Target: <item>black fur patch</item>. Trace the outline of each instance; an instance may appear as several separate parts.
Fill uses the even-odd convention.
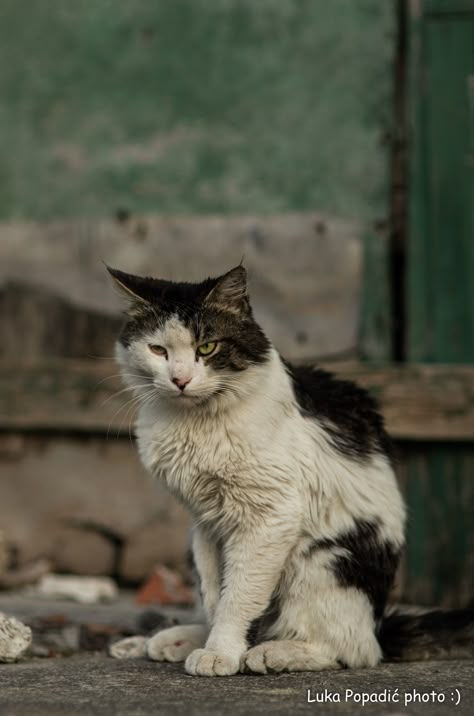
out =
[[[376,620],[382,616],[393,581],[400,557],[400,550],[391,543],[380,538],[378,525],[374,522],[356,520],[354,528],[333,539],[315,540],[310,546],[306,556],[310,557],[315,551],[337,547],[345,550],[347,554],[335,558],[333,563],[332,568],[340,585],[346,587],[354,587],[364,592],[371,601]]]
[[[265,640],[268,629],[275,623],[279,616],[280,612],[280,605],[278,596],[274,594],[263,614],[259,617],[253,620],[249,628],[248,627],[246,638],[249,649]]]
[[[391,442],[384,428],[383,416],[378,412],[377,403],[367,391],[350,381],[336,379],[332,374],[326,371],[308,366],[295,366],[285,363],[293,384],[293,388],[302,414],[307,417],[316,419],[321,423],[334,447],[343,455],[359,460],[363,460],[377,452],[387,455],[391,460],[392,452]]]
[[[137,276],[113,269],[108,268],[109,273],[128,291],[131,298],[138,301],[142,300],[152,305],[159,304],[164,313],[173,311],[179,306],[184,308],[189,307],[196,309],[204,299],[218,283],[219,278],[209,278],[199,283],[183,282],[176,282],[148,277]]]
[[[382,620],[378,636],[379,642],[386,660],[393,661],[403,661],[433,658],[472,658],[474,654],[474,608],[454,610],[436,610],[420,615],[396,613],[387,616]]]
[[[235,314],[218,308],[204,304],[202,310],[196,315],[195,320],[191,327],[198,342],[203,342],[216,339],[220,341],[220,346],[218,351],[206,360],[215,369],[230,369],[236,371],[240,371],[252,365],[267,361],[270,344],[263,331],[254,320],[252,313]]]

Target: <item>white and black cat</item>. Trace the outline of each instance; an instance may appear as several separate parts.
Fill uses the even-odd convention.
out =
[[[453,654],[453,630],[459,647],[455,655],[473,655],[474,620],[472,610],[411,615],[385,612],[404,539],[405,509],[391,465],[389,440],[373,399],[362,389],[312,367],[294,367],[282,359],[253,318],[248,296],[245,269],[240,265],[223,276],[194,284],[136,277],[114,269],[108,270],[130,301],[129,316],[117,345],[117,356],[125,379],[141,401],[135,430],[143,464],[184,503],[193,517],[193,552],[207,624],[178,626],[160,632],[148,640],[145,651],[152,660],[185,661],[186,672],[196,675],[230,675],[238,672],[303,671],[373,666],[383,658],[404,659]]]

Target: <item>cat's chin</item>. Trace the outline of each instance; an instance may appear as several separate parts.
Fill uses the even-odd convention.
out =
[[[185,406],[198,405],[208,402],[213,396],[213,394],[207,393],[186,393],[172,393],[170,396],[171,401],[176,405],[181,405]]]

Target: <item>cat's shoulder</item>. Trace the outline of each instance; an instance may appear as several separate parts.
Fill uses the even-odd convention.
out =
[[[325,415],[329,418],[334,417],[342,410],[349,410],[353,413],[373,413],[381,419],[376,401],[366,389],[349,380],[337,378],[334,374],[315,365],[296,365],[284,360],[286,368],[291,380],[299,404],[302,409],[316,415]]]
[[[390,441],[384,427],[384,421],[376,401],[366,389],[349,380],[337,378],[333,373],[313,365],[296,365],[284,360],[285,365],[300,412],[304,417],[316,419],[329,433],[334,444],[342,452],[355,457],[363,457],[375,451],[390,455],[392,451]]]

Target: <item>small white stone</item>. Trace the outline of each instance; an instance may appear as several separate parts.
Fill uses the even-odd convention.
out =
[[[32,633],[30,628],[15,618],[0,613],[0,662],[9,663],[16,661],[23,655],[32,643]]]
[[[85,604],[93,604],[102,601],[109,601],[118,597],[118,589],[113,579],[106,577],[92,577],[49,574],[42,577],[37,587],[37,593],[42,596],[50,598],[61,598],[70,599]]]

